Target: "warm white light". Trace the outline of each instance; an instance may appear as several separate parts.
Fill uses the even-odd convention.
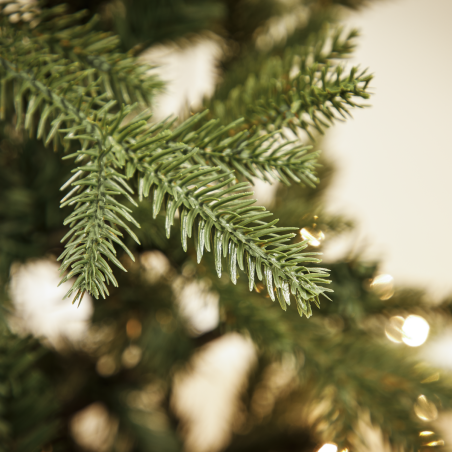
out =
[[[141,348],[136,345],[132,344],[124,350],[124,351],[121,358],[122,363],[125,368],[132,368],[136,366],[140,361],[142,356],[142,352]]]
[[[307,240],[309,245],[316,247],[318,247],[324,239],[325,237],[324,232],[320,231],[309,230],[305,228],[304,228],[300,230],[300,234],[303,240]]]
[[[326,443],[317,451],[320,452],[337,452],[338,449],[336,445],[331,443]]]
[[[376,294],[381,300],[387,300],[393,296],[394,292],[394,279],[391,275],[387,274],[382,274],[374,277],[371,283],[370,282],[370,287]]]
[[[70,431],[73,438],[77,444],[83,447],[83,450],[94,452],[106,452],[111,450],[118,428],[118,420],[112,416],[103,404],[96,402],[86,407],[74,415],[70,421]]]
[[[387,274],[383,274],[376,276],[373,280],[370,286],[373,286],[377,284],[384,284],[391,283],[393,282],[393,278],[391,275]]]
[[[386,336],[392,341],[396,343],[401,343],[403,339],[403,333],[402,329],[405,319],[400,316],[394,316],[390,318],[390,319],[386,327],[385,332]]]
[[[103,377],[109,377],[115,373],[116,369],[116,365],[114,357],[110,355],[105,355],[101,357],[100,357],[96,364],[96,369],[97,373]]]
[[[406,318],[402,328],[403,334],[402,340],[409,346],[416,347],[422,345],[426,340],[428,336],[430,327],[427,321],[423,318],[419,316],[415,315],[411,315]]]
[[[14,263],[11,269],[11,276],[10,293],[14,302],[15,310],[15,317],[11,319],[16,332],[25,333],[30,333],[38,337],[45,337],[54,345],[58,347],[64,347],[68,340],[74,344],[79,343],[85,338],[88,330],[93,309],[91,298],[86,294],[79,307],[72,304],[70,299],[62,299],[73,283],[71,280],[58,287],[60,279],[58,265],[49,259],[41,259],[36,261],[30,261],[24,264]]]
[[[419,436],[430,436],[434,434],[434,432],[432,431],[423,431],[421,432],[420,432]]]
[[[414,411],[417,416],[423,421],[430,422],[436,420],[438,416],[438,411],[434,403],[428,400],[425,395],[420,395],[414,405]]]
[[[220,320],[219,299],[219,294],[211,290],[208,279],[203,280],[187,282],[182,278],[177,278],[173,284],[173,288],[178,300],[181,312],[188,322],[191,330],[191,334],[198,335],[208,332],[216,328]],[[160,323],[168,321],[163,316],[159,315],[157,319]]]

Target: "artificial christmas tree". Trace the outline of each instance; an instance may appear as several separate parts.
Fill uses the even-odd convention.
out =
[[[138,1],[88,4],[92,11],[78,11],[83,5],[73,2],[71,15],[62,6],[8,1],[2,8],[0,44],[1,110],[1,220],[2,344],[0,414],[3,451],[61,450],[172,451],[184,449],[183,420],[174,404],[174,383],[200,349],[231,332],[251,338],[257,359],[248,378],[230,440],[222,446],[229,451],[312,450],[324,441],[336,442],[340,450],[364,448],[360,422],[378,426],[391,444],[409,451],[442,444],[435,434],[419,436],[440,408],[451,407],[450,380],[407,354],[405,348],[391,344],[383,334],[390,318],[415,314],[434,322],[440,313],[450,312],[449,303],[433,309],[422,303],[422,295],[413,291],[379,292],[375,289],[377,266],[363,263],[358,256],[320,268],[317,250],[325,234],[330,237],[351,226],[343,219],[330,217],[322,211],[321,196],[328,180],[328,164],[320,165],[315,138],[337,119],[368,98],[371,76],[357,68],[345,69],[341,60],[351,53],[357,32],[346,32],[335,24],[340,8],[360,6],[361,2],[281,1]],[[62,284],[70,283],[67,295],[76,305],[87,303],[86,293],[94,297],[94,313],[84,339],[55,348],[47,342],[21,338],[11,328],[14,309],[8,288],[11,265],[47,255],[60,255]],[[153,98],[164,87],[149,67],[139,63],[134,55],[146,46],[207,30],[221,37],[227,51],[221,63],[221,79],[213,96],[185,118],[152,122]],[[189,287],[201,288],[207,297],[219,297],[218,319],[207,328],[197,328],[182,306]],[[256,204],[247,188],[257,179],[279,184],[273,214]],[[391,338],[400,342],[404,333],[393,320]],[[58,208],[59,188],[66,191]],[[107,29],[120,34],[121,43]],[[91,14],[100,11],[100,22]]]

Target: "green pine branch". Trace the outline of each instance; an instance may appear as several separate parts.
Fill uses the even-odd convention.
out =
[[[245,78],[238,76],[240,83],[232,85],[231,81],[225,80],[225,87],[220,86],[216,94],[207,104],[216,116],[226,123],[242,115],[245,119],[244,129],[253,126],[271,131],[275,128],[290,127],[296,134],[298,129],[304,129],[313,140],[313,130],[321,133],[335,121],[350,115],[350,109],[362,107],[360,100],[369,98],[368,86],[372,76],[354,66],[347,74],[343,66],[337,65],[335,60],[348,56],[354,45],[354,40],[357,35],[356,31],[351,31],[344,39],[342,29],[338,29],[332,35],[322,32],[311,47],[294,46],[287,48],[282,56],[276,55],[257,61],[254,66],[249,68]],[[330,47],[326,50],[329,38],[331,42]],[[240,68],[238,72],[242,73],[244,69]]]
[[[181,235],[183,247],[187,250],[187,237],[194,235],[199,263],[205,250],[214,252],[215,265],[219,278],[222,272],[222,257],[229,257],[228,266],[231,279],[235,285],[237,278],[237,266],[248,275],[250,291],[255,287],[255,274],[260,281],[264,281],[271,299],[275,301],[275,291],[282,308],[286,311],[286,304],[290,304],[290,294],[294,295],[301,313],[308,314],[307,302],[313,301],[319,305],[318,296],[329,289],[319,288],[317,284],[328,283],[326,270],[318,268],[307,269],[304,265],[311,262],[320,262],[313,256],[319,253],[302,253],[308,242],[290,243],[295,234],[290,232],[299,228],[276,227],[277,220],[269,222],[261,221],[272,214],[261,207],[254,207],[255,200],[249,200],[250,193],[242,191],[247,184],[238,184],[227,187],[225,182],[233,182],[233,176],[223,182],[209,186],[213,179],[218,180],[218,175],[210,176],[218,169],[200,167],[196,169],[188,168],[179,174],[163,174],[149,168],[141,179],[145,197],[154,184],[154,216],[158,213],[163,202],[164,196],[168,197],[166,208],[168,236],[176,209],[182,206],[181,221]],[[167,163],[163,170],[177,163]]]
[[[261,156],[259,165],[272,175],[272,165],[281,163],[281,152],[287,145],[274,149],[275,139],[242,133],[232,137],[223,137],[236,123],[226,128],[212,122],[200,124],[203,115],[196,115],[174,129],[166,122],[151,126],[146,123],[151,115],[141,114],[125,126],[121,125],[134,106],[123,107],[115,112],[116,100],[108,100],[108,93],[99,94],[101,78],[91,83],[92,69],[80,70],[78,62],[72,63],[48,53],[36,43],[29,47],[18,42],[16,47],[9,47],[10,53],[1,57],[2,94],[1,105],[4,113],[7,108],[7,86],[12,84],[18,127],[24,117],[24,127],[33,134],[35,113],[40,112],[36,136],[45,137],[46,145],[53,140],[56,149],[60,140],[68,150],[72,141],[78,141],[82,149],[65,157],[74,159],[80,165],[64,187],[73,186],[72,190],[62,199],[62,206],[71,205],[75,211],[64,221],[71,229],[62,241],[68,240],[64,253],[60,256],[62,272],[70,270],[61,282],[77,277],[67,296],[75,295],[74,302],[80,302],[86,291],[96,297],[108,295],[107,283],[117,284],[108,261],[125,270],[116,256],[115,244],[120,246],[134,259],[121,238],[120,228],[139,241],[126,222],[139,226],[130,214],[130,210],[114,197],[126,197],[133,203],[132,190],[124,180],[139,172],[139,197],[146,196],[154,185],[154,217],[158,214],[166,197],[168,232],[177,209],[181,208],[183,246],[186,250],[186,236],[191,236],[194,223],[198,227],[197,242],[198,261],[204,249],[210,250],[210,239],[214,242],[217,272],[221,274],[221,255],[228,257],[231,279],[236,283],[238,267],[244,271],[246,261],[251,291],[254,286],[255,271],[260,280],[265,279],[269,294],[274,299],[274,285],[282,307],[290,303],[290,294],[295,296],[300,313],[308,313],[307,302],[319,303],[318,296],[328,290],[316,284],[328,283],[325,269],[308,269],[303,264],[318,261],[311,253],[301,253],[308,245],[289,243],[295,234],[287,232],[299,228],[278,228],[275,221],[268,223],[261,221],[272,214],[252,205],[256,202],[247,198],[253,193],[243,192],[244,184],[235,184],[231,171],[237,168],[236,162],[212,167],[197,154],[201,148],[204,155],[212,150],[244,155]],[[295,180],[304,172],[314,181],[312,158],[296,158],[307,149],[294,148],[283,155],[291,162],[284,171]],[[50,132],[43,133],[49,121]]]
[[[80,19],[88,14],[86,10],[73,15],[56,16],[50,23],[43,23],[37,26],[35,33],[39,33],[39,39],[46,42],[53,53],[63,55],[72,61],[77,62],[85,68],[95,68],[91,82],[97,77],[101,77],[103,88],[108,94],[109,98],[117,99],[119,103],[129,104],[136,102],[145,105],[150,104],[156,91],[162,88],[163,84],[149,71],[153,68],[143,63],[137,64],[136,58],[131,55],[124,54],[119,51],[120,42],[118,37],[110,33],[94,31],[99,19],[95,16],[85,24],[79,25]],[[55,26],[59,26],[60,30],[55,32]]]
[[[199,148],[197,162],[206,163],[220,167],[224,172],[234,170],[251,183],[257,178],[268,182],[279,181],[289,185],[291,180],[297,183],[301,183],[313,187],[319,182],[315,173],[319,152],[309,152],[313,146],[303,146],[298,140],[290,141],[279,131],[268,134],[264,134],[253,132],[247,129],[238,131],[246,121],[242,118],[225,126],[221,125],[219,120],[209,120],[199,131],[185,131],[180,139],[188,137],[195,147]],[[212,138],[209,133],[213,131],[215,137],[222,136],[222,140],[213,142]],[[205,110],[204,114],[196,116],[193,120],[199,121],[209,112]]]
[[[81,301],[86,291],[98,298],[100,293],[104,298],[109,292],[104,282],[117,283],[108,264],[102,256],[106,257],[119,267],[126,270],[115,256],[116,252],[111,243],[113,241],[123,247],[133,260],[133,256],[118,237],[122,235],[116,228],[108,225],[106,220],[127,230],[130,235],[138,241],[132,230],[119,218],[117,214],[138,226],[126,207],[113,198],[118,195],[124,195],[133,202],[127,191],[133,192],[122,180],[126,177],[115,170],[124,164],[112,150],[112,145],[109,141],[125,116],[132,108],[125,108],[115,115],[108,115],[109,111],[117,101],[108,101],[100,111],[90,111],[96,117],[91,119],[67,100],[28,74],[15,68],[5,60],[1,59],[2,66],[6,73],[22,82],[18,90],[21,96],[16,103],[22,105],[22,97],[27,89],[32,93],[28,106],[35,104],[38,97],[48,105],[44,108],[57,108],[61,113],[52,123],[52,127],[45,141],[49,143],[58,131],[67,131],[66,140],[79,140],[83,145],[81,156],[89,155],[90,161],[85,165],[76,169],[74,177],[70,178],[67,185],[76,180],[74,189],[63,199],[62,206],[68,205],[67,199],[76,203],[74,212],[65,220],[65,224],[70,224],[71,229],[63,241],[72,235],[61,258],[65,257],[61,267],[63,273],[71,264],[71,271],[62,279],[61,284],[73,276],[78,277],[66,296],[71,296],[77,290],[74,302]],[[70,127],[64,130],[61,125],[63,121]],[[88,187],[73,199],[82,187]],[[27,126],[27,115],[32,115],[27,112],[24,126]],[[83,174],[88,174],[82,179],[77,181]],[[78,152],[75,157],[81,157]]]
[[[288,232],[299,228],[278,228],[275,221],[267,223],[261,220],[272,215],[263,208],[254,206],[255,200],[249,199],[251,193],[242,191],[248,184],[233,184],[235,177],[229,173],[219,173],[220,168],[191,163],[198,151],[189,142],[188,138],[180,142],[173,141],[184,130],[195,122],[196,118],[187,121],[172,132],[160,129],[165,127],[164,123],[151,127],[140,116],[108,137],[112,152],[110,160],[115,167],[126,167],[126,177],[131,178],[137,170],[139,198],[147,197],[154,187],[153,208],[154,218],[166,205],[166,227],[168,237],[177,209],[181,210],[182,245],[187,251],[187,237],[192,237],[194,224],[198,232],[194,233],[199,263],[205,249],[210,252],[213,247],[217,272],[221,277],[222,257],[229,257],[229,271],[233,284],[237,279],[237,266],[248,273],[250,290],[254,287],[255,272],[260,280],[265,280],[270,296],[275,299],[273,283],[276,287],[276,294],[284,310],[290,302],[290,293],[294,295],[302,312],[310,312],[305,302],[312,301],[318,303],[318,296],[328,290],[316,285],[329,282],[325,279],[327,273],[324,269],[316,268],[307,269],[303,264],[320,261],[313,256],[319,253],[301,253],[307,246],[306,241],[294,245],[289,242],[296,235]],[[116,212],[129,221],[134,221],[122,205],[112,204],[111,195],[101,207],[103,211],[99,214],[99,197],[105,197],[100,181],[108,180],[108,175],[115,179],[112,194],[126,194],[125,189],[118,186],[120,180],[118,171],[100,173],[103,167],[96,163],[89,166],[85,165],[76,169],[76,175],[89,174],[85,178],[74,181],[74,176],[69,182],[75,187],[64,199],[63,206],[69,204],[78,206],[65,223],[72,223],[73,228],[68,235],[75,233],[60,259],[64,259],[62,269],[73,268],[64,280],[75,275],[80,275],[69,293],[83,294],[86,290],[93,293],[86,283],[92,278],[97,278],[96,286],[103,286],[102,273],[107,280],[110,276],[106,263],[93,263],[97,255],[83,254],[90,243],[85,233],[98,237],[99,232],[92,229],[93,225],[107,231],[103,236],[119,244],[128,252],[127,248],[112,229],[116,223],[126,228],[125,223],[117,217]],[[108,253],[105,245],[99,245],[100,253],[108,257],[119,267],[125,269],[115,258],[113,246]],[[93,149],[89,148],[68,156],[76,158],[93,156]],[[94,215],[102,219],[106,216],[112,224],[108,227],[95,222]],[[99,270],[95,272],[88,268],[98,265]],[[76,193],[86,185],[90,185],[80,194]],[[75,235],[81,235],[77,241]],[[69,138],[77,139],[76,135]]]
[[[36,52],[46,53],[65,58],[70,62],[74,63],[78,71],[86,71],[87,83],[90,87],[97,83],[102,91],[107,93],[109,99],[115,99],[120,103],[130,104],[136,102],[149,106],[156,91],[160,90],[164,86],[151,72],[152,67],[137,61],[132,55],[124,54],[119,51],[120,42],[118,37],[113,34],[94,30],[100,18],[95,16],[85,23],[81,22],[87,17],[88,11],[84,10],[74,14],[65,14],[66,5],[60,5],[39,12],[35,12],[37,24],[24,22],[18,27],[11,27],[7,15],[0,16],[4,30],[1,39],[3,45],[15,45],[30,53],[31,47]]]

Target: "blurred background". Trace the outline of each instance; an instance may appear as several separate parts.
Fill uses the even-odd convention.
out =
[[[177,231],[168,243],[162,233],[162,217],[153,225],[146,207],[140,208],[138,219],[146,227],[136,265],[128,262],[129,277],[120,277],[120,287],[107,302],[85,299],[79,308],[61,300],[68,287],[58,287],[57,241],[42,238],[59,232],[56,220],[59,193],[42,192],[48,222],[32,237],[41,244],[32,257],[25,252],[10,265],[8,292],[15,309],[8,322],[14,333],[38,337],[49,354],[38,367],[58,389],[64,427],[55,443],[50,443],[41,452],[59,451],[59,440],[68,450],[85,451],[248,451],[273,452],[315,450],[334,452],[347,449],[381,451],[413,444],[407,438],[428,438],[421,446],[446,449],[452,442],[447,381],[452,362],[451,294],[452,212],[450,208],[452,145],[448,135],[452,95],[447,83],[452,70],[450,55],[452,4],[449,0],[339,1],[254,0],[232,2],[157,2],[82,2],[69,2],[73,11],[86,7],[100,14],[102,26],[119,34],[125,49],[158,68],[153,71],[166,83],[165,91],[155,97],[155,120],[174,114],[184,117],[207,106],[215,110],[211,96],[222,101],[221,87],[232,83],[226,75],[250,45],[259,56],[294,44],[291,35],[302,41],[324,23],[361,30],[353,55],[343,63],[348,68],[358,65],[374,74],[368,108],[351,110],[353,118],[337,122],[322,136],[316,134],[315,148],[323,149],[320,191],[255,182],[255,197],[288,224],[300,227],[300,237],[310,239],[310,249],[323,251],[325,264],[331,269],[335,292],[332,305],[325,300],[312,319],[299,319],[294,309],[284,314],[262,293],[249,295],[245,287],[232,288],[227,274],[217,280],[208,256],[198,267],[193,252],[181,253]],[[55,160],[49,161],[35,142],[30,144],[49,176],[64,180],[66,168]],[[3,148],[26,146],[4,126]],[[274,7],[275,13],[254,22],[252,16]],[[248,74],[233,75],[244,84]],[[419,382],[432,385],[421,392]],[[306,134],[296,138],[311,142]]]
[[[351,238],[356,246],[362,246],[369,257],[381,259],[382,270],[393,275],[399,284],[423,287],[436,299],[452,292],[451,267],[447,257],[452,249],[452,238],[448,232],[452,226],[452,213],[447,200],[452,188],[452,181],[446,172],[452,162],[452,145],[447,133],[450,116],[448,109],[452,94],[441,88],[452,68],[452,59],[448,56],[452,33],[447,21],[452,14],[452,3],[448,1],[401,0],[376,2],[361,12],[347,15],[346,22],[348,26],[356,27],[362,32],[352,63],[369,67],[374,75],[371,108],[353,113],[354,120],[337,125],[329,131],[324,146],[335,163],[337,170],[327,197],[327,206],[333,213],[345,212],[358,222],[358,235]],[[327,257],[336,256],[351,244],[345,242],[326,248]],[[424,238],[428,244],[420,249],[414,245]]]

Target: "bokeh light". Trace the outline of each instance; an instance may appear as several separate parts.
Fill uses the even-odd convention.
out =
[[[393,296],[394,292],[394,280],[392,276],[388,274],[382,274],[374,277],[370,285],[371,290],[382,300],[387,300]]]
[[[97,373],[103,377],[108,377],[112,375],[116,372],[116,363],[114,357],[110,355],[105,355],[101,357],[100,357],[96,364],[96,369]]]
[[[418,418],[424,421],[428,422],[436,420],[438,416],[438,412],[436,407],[434,403],[428,400],[425,395],[420,395],[417,400],[414,406],[414,411]]]
[[[338,448],[337,445],[336,445],[332,443],[326,443],[317,451],[320,452],[337,452]]]
[[[316,247],[318,247],[325,238],[324,234],[321,230],[317,230],[312,228],[303,228],[300,230],[300,234],[303,240],[307,240],[309,245]]]
[[[110,414],[106,407],[101,403],[96,402],[86,407],[74,415],[70,422],[70,431],[74,441],[86,451],[95,452],[107,452],[111,450],[118,427],[118,420]]]
[[[187,281],[185,278],[176,278],[173,284],[173,288],[178,302],[181,314],[185,318],[190,329],[190,334],[196,336],[212,330],[216,328],[220,320],[219,301],[219,295],[217,292],[210,290],[211,282],[209,279]],[[166,318],[162,312],[157,312],[157,319],[161,324],[165,322]]]
[[[436,440],[438,441],[433,441],[426,444],[426,446],[431,446],[429,447],[438,446],[444,446],[445,444],[444,440]]]
[[[136,366],[140,361],[142,356],[142,352],[141,348],[136,345],[130,345],[130,346],[126,348],[122,354],[121,359],[122,364],[126,368],[132,368]]]
[[[402,330],[405,319],[400,316],[394,316],[390,318],[390,319],[385,329],[385,333],[388,338],[392,341],[396,343],[401,343],[403,339],[403,330]]]
[[[142,325],[140,321],[134,318],[132,318],[127,321],[126,328],[126,332],[127,336],[131,339],[136,339],[140,337],[141,335],[142,329]]]
[[[59,267],[56,262],[49,259],[39,259],[22,264],[16,263],[12,265],[11,272],[10,294],[14,303],[14,315],[10,320],[10,325],[15,332],[21,334],[32,334],[37,337],[44,338],[57,348],[64,347],[71,343],[75,345],[84,340],[87,334],[93,309],[92,299],[86,294],[80,306],[74,305],[64,297],[74,281],[68,281],[60,285]]]
[[[423,318],[419,316],[415,315],[410,315],[404,322],[402,327],[403,335],[402,339],[404,343],[412,347],[416,347],[422,345],[426,340],[428,336],[430,327],[427,321]]]
[[[428,336],[430,327],[427,321],[420,316],[414,315],[409,315],[406,319],[401,316],[395,316],[391,317],[385,329],[385,333],[388,338],[395,343],[399,343],[403,342],[412,347],[416,347],[422,345],[426,340]]]

